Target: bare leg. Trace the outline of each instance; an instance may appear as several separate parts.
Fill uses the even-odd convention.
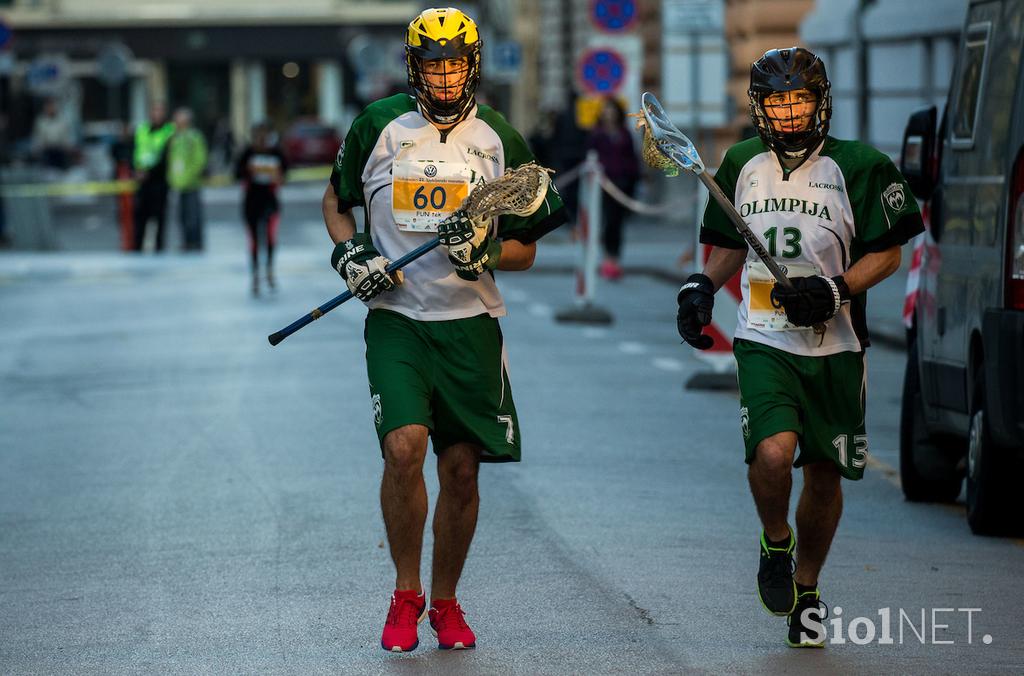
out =
[[[475,532],[479,507],[478,478],[480,448],[470,444],[458,444],[441,451],[438,460],[438,471],[440,490],[433,521],[434,539],[431,599],[455,599],[457,584]]]
[[[427,447],[428,429],[421,425],[408,425],[389,432],[383,440],[384,458],[384,470],[381,485],[381,505],[391,554],[396,570],[396,589],[421,591],[422,587],[419,573],[423,532],[428,507],[426,490],[422,471]]]
[[[843,503],[841,476],[837,467],[829,462],[819,462],[804,466],[804,487],[800,497],[796,514],[797,532],[797,566],[794,578],[798,584],[809,586],[816,585],[819,573],[824,563],[841,516]]]
[[[774,434],[758,443],[754,460],[749,466],[748,479],[757,510],[767,536],[770,540],[778,542],[787,539],[789,535],[788,518],[788,510],[792,484],[792,466],[797,440],[796,433],[789,431]]]

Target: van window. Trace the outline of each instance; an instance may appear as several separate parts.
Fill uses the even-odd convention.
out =
[[[975,133],[975,126],[981,101],[981,90],[984,79],[987,51],[991,29],[991,22],[970,24],[967,29],[958,85],[955,100],[955,110],[952,120],[952,139],[954,148],[969,148],[973,146]]]

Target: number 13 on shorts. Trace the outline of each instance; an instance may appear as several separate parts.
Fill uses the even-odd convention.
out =
[[[846,467],[860,469],[864,468],[866,464],[868,456],[868,440],[866,434],[860,435],[850,435],[840,434],[833,439],[832,444],[837,450],[840,464]],[[852,449],[852,458],[850,454]]]

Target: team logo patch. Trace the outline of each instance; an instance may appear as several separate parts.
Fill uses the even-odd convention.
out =
[[[428,164],[424,169],[424,173],[426,176],[431,178],[437,175],[437,171],[438,171],[436,166],[432,164]]]
[[[336,156],[335,164],[336,168],[341,169],[343,161],[345,148],[345,142],[343,141],[340,146]]]
[[[883,198],[885,202],[892,210],[897,212],[901,210],[906,203],[906,198],[903,185],[895,181],[887,187],[883,194]]]
[[[379,427],[382,421],[382,408],[380,394],[374,394],[371,399],[374,418],[375,426]]]
[[[749,417],[748,408],[744,406],[740,410],[740,421],[742,434],[744,439],[749,439],[750,434],[749,423]]]

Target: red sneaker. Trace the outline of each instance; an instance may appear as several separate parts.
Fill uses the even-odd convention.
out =
[[[617,262],[611,259],[605,259],[602,263],[599,269],[600,276],[610,281],[619,281],[623,276],[623,269]]]
[[[394,652],[406,652],[414,650],[418,645],[417,625],[426,617],[426,602],[423,593],[410,590],[396,590],[391,597],[391,602],[381,640],[381,645],[383,649]]]
[[[464,619],[464,612],[455,599],[445,599],[441,600],[432,600],[429,616],[431,631],[437,637],[440,649],[467,649],[475,647],[475,635]]]

